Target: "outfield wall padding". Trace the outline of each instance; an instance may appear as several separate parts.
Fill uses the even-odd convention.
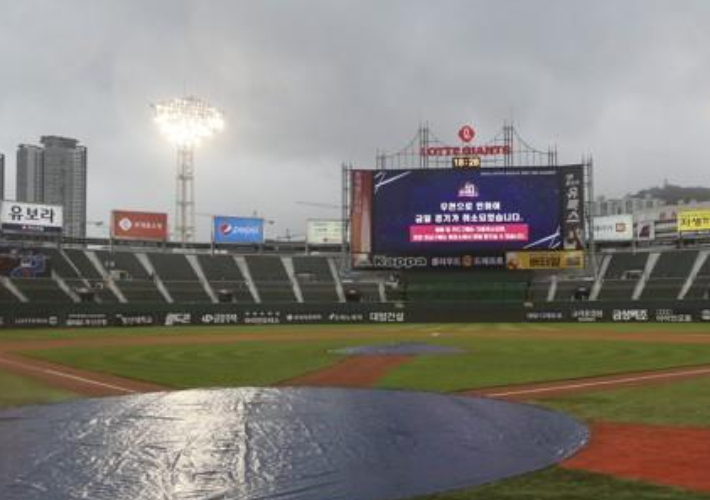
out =
[[[0,327],[12,328],[43,327],[159,326],[202,325],[334,324],[403,323],[530,322],[671,322],[675,323],[710,322],[710,302],[706,301],[633,301],[610,304],[602,302],[545,303],[528,305],[505,303],[496,305],[460,302],[428,304],[389,303],[229,304],[200,305],[158,304],[0,304]]]

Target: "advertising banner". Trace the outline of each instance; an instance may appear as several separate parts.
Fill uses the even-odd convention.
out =
[[[682,233],[695,232],[710,231],[710,210],[691,210],[687,211],[679,211],[678,216],[678,225],[677,223],[678,232]]]
[[[585,248],[584,237],[585,228],[584,219],[585,196],[584,195],[584,173],[582,165],[576,166],[564,167],[564,172],[562,175],[562,228],[564,240],[563,245],[563,250],[581,250]]]
[[[306,242],[310,245],[340,245],[343,241],[343,222],[340,220],[307,220],[307,231]]]
[[[633,227],[633,216],[629,214],[619,215],[596,217],[593,220],[593,234],[595,242],[628,242],[632,241],[634,236]]]
[[[372,250],[372,222],[373,200],[373,171],[357,170],[351,172],[351,193],[352,191],[350,222],[350,246],[354,266],[363,265],[369,263]]]
[[[637,241],[651,241],[655,239],[655,222],[652,220],[644,220],[638,221],[635,225],[635,236]]]
[[[213,216],[213,239],[214,243],[250,244],[262,244],[264,241],[264,219],[260,218],[246,217],[222,216]]]
[[[168,215],[165,213],[156,213],[135,211],[117,210],[113,210],[111,216],[111,237],[117,239],[151,240],[158,241],[166,241],[168,238]]]
[[[0,227],[3,231],[20,232],[47,233],[61,234],[63,226],[63,207],[56,205],[50,205],[20,202],[2,200],[0,203]]]
[[[580,251],[540,251],[536,252],[508,252],[506,255],[506,268],[512,270],[549,270],[580,269],[584,269],[584,252]]]
[[[0,276],[4,276],[12,278],[46,278],[51,277],[51,269],[50,260],[43,254],[30,251],[0,251]]]

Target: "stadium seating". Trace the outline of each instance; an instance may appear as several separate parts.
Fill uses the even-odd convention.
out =
[[[12,293],[0,282],[0,303],[14,303],[19,302],[19,299]]]
[[[253,303],[254,299],[248,287],[247,282],[232,255],[210,255],[200,254],[198,258],[199,263],[208,282],[217,296],[231,295],[232,299],[237,302],[244,303]]]
[[[303,296],[304,302],[336,302],[339,300],[334,279],[328,263],[327,258],[318,256],[296,256],[292,259],[294,266],[294,272]]]
[[[710,254],[708,256],[699,270],[692,285],[684,298],[687,300],[706,300],[710,299]]]
[[[52,270],[59,276],[64,279],[80,279],[80,275],[77,269],[64,256],[61,251],[55,248],[44,248],[37,251],[43,253],[49,258],[49,260]]]
[[[91,281],[102,280],[103,276],[89,260],[84,250],[74,249],[65,249],[64,252],[74,266],[83,278]]]
[[[162,281],[174,302],[181,303],[211,303],[212,301],[209,295],[206,293],[202,283],[187,259],[185,255],[176,253],[152,253],[147,255],[156,272]]]
[[[74,249],[65,249],[64,252],[85,282],[85,286],[80,282],[76,282],[68,283],[72,288],[79,291],[84,288],[101,303],[116,303],[118,299],[108,286],[105,279],[89,259],[84,250]]]
[[[558,279],[554,299],[556,301],[565,301],[586,300],[591,292],[594,284],[594,280],[590,278],[576,278],[572,279]]]
[[[660,299],[676,299],[678,296],[686,280],[698,255],[698,251],[672,251],[661,253],[642,292],[641,298],[645,300]]]
[[[343,283],[343,287],[345,295],[346,301],[351,301],[371,303],[376,303],[381,302],[379,287],[379,284],[375,282],[369,282],[360,281],[356,282],[347,282]],[[387,297],[389,301],[403,300],[404,298],[398,295],[391,293],[388,289]]]
[[[258,290],[261,301],[265,303],[272,302],[295,302],[296,300],[290,280],[282,262],[281,257],[275,256],[267,256],[247,255],[245,257],[252,279]]]
[[[333,275],[330,260],[338,257],[317,255],[241,254],[237,257],[227,254],[153,252],[145,253],[135,249],[95,250],[38,246],[20,251],[47,256],[54,278],[7,278],[30,302],[55,303],[89,300],[101,303],[115,303],[120,299],[113,292],[118,289],[129,303],[163,303],[171,299],[176,303],[210,303],[214,301],[248,303],[255,302],[254,289],[262,303],[294,303],[302,297],[305,303],[340,302],[338,278]],[[585,276],[500,270],[430,271],[403,271],[392,274],[365,272],[347,274],[342,286],[346,301],[380,302],[384,299],[388,301],[435,302],[547,302],[550,291],[554,289],[553,301],[587,300],[594,287],[594,279]],[[631,300],[647,265],[655,262],[638,298],[644,300],[672,300],[678,298],[700,254],[703,263],[690,285],[684,300],[710,300],[710,258],[705,259],[707,251],[673,249],[648,252],[618,252],[602,254],[605,272],[600,282],[597,301]],[[0,283],[0,302],[15,303],[20,299]],[[18,251],[8,246],[7,253]]]
[[[137,258],[135,253],[124,251],[120,251],[110,252],[101,250],[95,253],[106,270],[113,275],[115,283],[129,302],[157,302],[164,303],[165,299],[156,286],[153,276],[146,270]]]
[[[30,302],[45,303],[69,303],[73,302],[72,298],[63,290],[55,280],[48,278],[22,278],[18,279],[13,279],[12,282],[17,288]]]
[[[648,257],[649,253],[615,253],[610,256],[611,260],[607,268],[599,295],[597,300],[631,300],[634,290],[644,270]]]
[[[533,280],[530,285],[526,293],[526,300],[534,302],[542,302],[547,301],[550,287],[551,285],[549,278],[545,278],[544,280]]]

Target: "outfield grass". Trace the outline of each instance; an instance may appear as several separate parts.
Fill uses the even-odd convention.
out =
[[[606,500],[710,500],[710,495],[688,491],[677,488],[651,485],[646,483],[619,479],[610,476],[579,471],[575,471],[558,468],[552,468],[546,470],[525,475],[477,488],[416,498],[416,500]]]
[[[274,384],[280,381],[323,368],[337,361],[341,356],[329,353],[323,342],[259,342],[245,341],[240,343],[213,345],[205,344],[166,346],[145,346],[113,347],[97,349],[77,348],[66,348],[28,352],[23,354],[84,369],[152,382],[172,388],[220,387],[235,386],[261,386]],[[330,341],[326,345],[335,345]]]
[[[598,331],[634,334],[670,334],[677,333],[706,334],[710,336],[710,329],[707,324],[696,323],[686,324],[669,324],[649,323],[645,324],[585,323],[436,323],[421,324],[298,325],[223,326],[125,327],[85,328],[19,329],[0,329],[0,340],[87,338],[128,337],[153,335],[166,336],[174,336],[208,334],[223,335],[281,334],[302,332],[313,333],[325,333],[336,337],[347,336],[353,334],[367,334],[373,337],[385,335],[405,335],[415,331],[426,332],[437,331],[456,336],[483,333],[510,334],[550,332],[567,332],[571,334]]]
[[[565,412],[586,420],[600,420],[662,425],[710,427],[710,377],[698,379],[647,386],[574,394],[560,398],[542,399],[536,403]]]
[[[572,337],[564,340],[538,339],[532,337],[515,339],[505,338],[485,338],[436,340],[437,344],[455,346],[468,350],[465,354],[446,356],[420,356],[392,371],[379,381],[378,387],[389,388],[404,388],[434,391],[452,391],[512,384],[567,379],[617,373],[710,363],[710,344],[699,345],[599,340],[576,340]]]
[[[66,391],[52,388],[44,385],[31,379],[14,375],[0,371],[0,408],[31,404],[59,402],[77,397],[73,393]]]
[[[710,344],[699,345],[595,340],[556,340],[529,338],[462,338],[428,339],[433,344],[456,346],[466,350],[464,354],[420,356],[398,367],[380,381],[379,387],[442,392],[528,382],[566,379],[613,373],[710,363]],[[80,368],[148,381],[175,388],[221,386],[270,385],[333,364],[343,357],[328,352],[335,348],[364,344],[363,338],[319,341],[245,341],[232,344],[205,344],[154,346],[130,346],[95,348],[66,348],[38,351],[29,351],[23,354]]]

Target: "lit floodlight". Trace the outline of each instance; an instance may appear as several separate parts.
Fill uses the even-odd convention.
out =
[[[177,148],[178,158],[178,169],[176,181],[176,209],[175,236],[182,242],[191,241],[194,237],[195,232],[194,175],[194,149],[204,140],[224,129],[224,118],[221,112],[204,101],[194,96],[189,96],[159,103],[153,105],[155,120],[162,134]]]
[[[224,120],[221,112],[204,101],[195,97],[190,96],[183,98],[179,98],[155,104],[155,119],[162,134],[176,147],[195,147],[203,140],[224,129]]]

